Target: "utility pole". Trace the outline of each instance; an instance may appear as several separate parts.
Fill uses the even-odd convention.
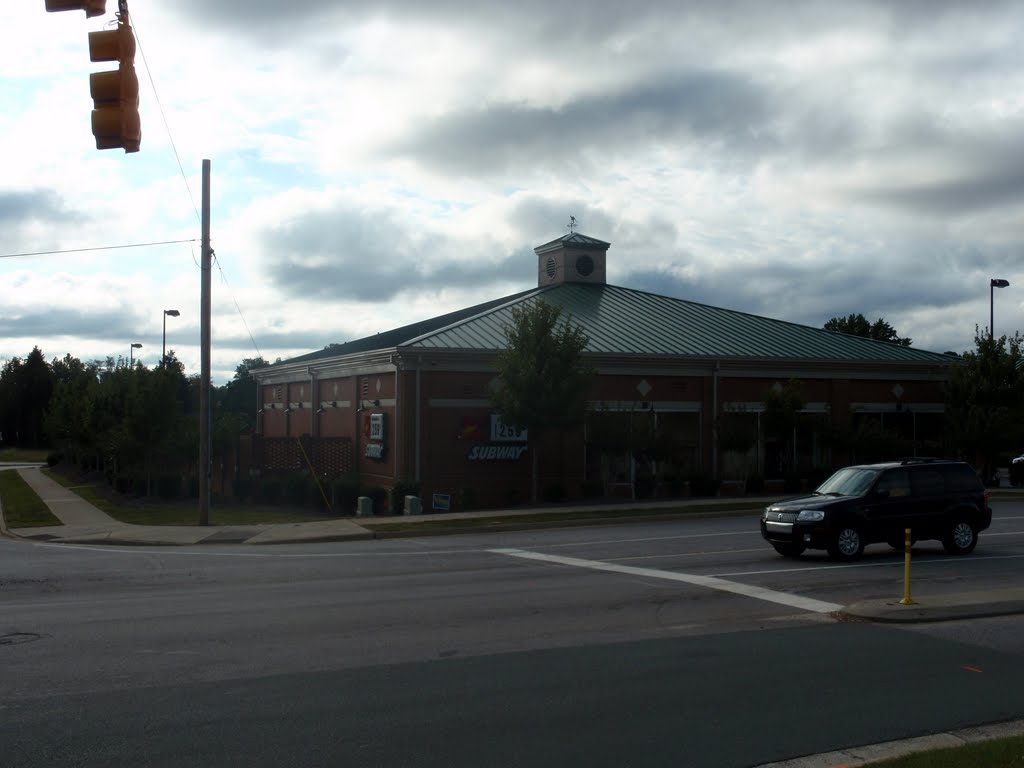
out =
[[[199,526],[209,525],[211,466],[211,395],[210,391],[211,363],[210,357],[211,345],[211,282],[212,250],[210,244],[210,159],[203,159],[202,164],[201,269],[201,371],[199,401],[200,438],[199,455]]]

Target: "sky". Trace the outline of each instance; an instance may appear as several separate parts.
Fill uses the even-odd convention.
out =
[[[885,319],[917,347],[939,352],[973,350],[976,327],[986,333],[993,305],[996,335],[1024,330],[1024,3],[980,0],[686,1],[680,0],[374,0],[130,0],[128,7],[137,38],[142,144],[138,153],[96,149],[90,128],[89,74],[112,66],[89,61],[87,34],[113,24],[118,3],[108,0],[106,16],[45,12],[44,0],[20,0],[4,8],[6,54],[0,58],[0,147],[0,362],[40,349],[48,360],[69,354],[84,361],[134,357],[150,368],[159,362],[163,337],[190,374],[199,374],[201,167],[211,160],[212,376],[223,385],[244,358],[284,359],[534,287],[538,269],[533,248],[566,234],[573,215],[581,233],[609,242],[608,280],[618,285],[817,327],[852,312]],[[992,277],[1010,281],[1009,287],[988,291]]]

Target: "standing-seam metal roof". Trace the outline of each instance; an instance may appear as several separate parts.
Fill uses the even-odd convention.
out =
[[[532,289],[342,344],[338,344],[282,362],[281,366],[386,349],[420,349],[492,352],[505,349],[505,328],[512,322],[512,309],[542,299],[563,308],[563,317],[582,327],[590,340],[585,351],[596,354],[748,359],[783,359],[828,361],[950,364],[954,361],[947,355],[797,324],[612,285],[567,283]]]
[[[474,315],[400,343],[400,347],[432,349],[493,351],[505,348],[505,327],[512,321],[512,309],[540,299],[563,307],[563,318],[569,316],[590,337],[586,352],[619,355],[659,355],[725,358],[755,358],[879,362],[952,363],[951,357],[938,353],[787,322],[612,285],[565,283],[511,296]]]

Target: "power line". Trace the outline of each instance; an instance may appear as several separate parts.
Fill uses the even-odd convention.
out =
[[[78,253],[94,251],[147,247],[153,246],[196,242],[196,237],[191,239],[173,240],[155,242],[106,246],[101,246],[81,248],[7,254],[0,254],[0,258],[13,258],[18,257],[63,254]]]

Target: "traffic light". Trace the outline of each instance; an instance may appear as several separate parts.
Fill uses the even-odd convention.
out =
[[[117,61],[119,69],[90,74],[90,91],[95,105],[91,115],[92,132],[95,138],[97,149],[123,148],[126,153],[139,152],[141,140],[141,128],[139,112],[139,86],[134,64],[136,45],[135,37],[129,22],[127,0],[118,0],[118,20],[114,28],[88,34],[90,57],[92,62]],[[44,0],[47,12],[84,10],[88,18],[105,14],[106,0]]]
[[[106,0],[45,0],[45,7],[47,12],[56,12],[74,10],[84,10],[87,17],[100,16],[105,14],[105,8]]]
[[[119,61],[119,69],[90,74],[90,90],[94,103],[91,119],[97,149],[123,148],[126,153],[139,152],[141,139],[141,126],[139,112],[139,85],[134,66],[136,44],[134,35],[127,19],[127,14],[123,14],[114,29],[89,33],[90,59],[95,62],[104,61]]]

